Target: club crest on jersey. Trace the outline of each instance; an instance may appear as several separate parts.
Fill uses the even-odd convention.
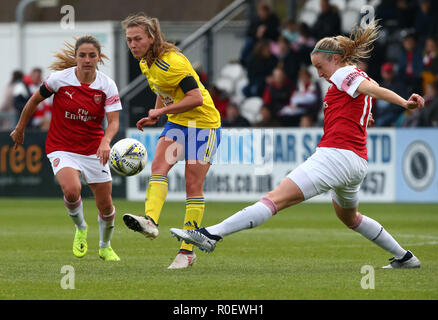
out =
[[[96,93],[94,96],[94,101],[96,104],[100,104],[102,101],[102,94],[100,94]]]
[[[60,162],[60,158],[56,158],[53,162],[53,166],[56,168],[58,166]]]

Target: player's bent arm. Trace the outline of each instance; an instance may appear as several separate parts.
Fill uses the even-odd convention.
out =
[[[158,122],[159,118],[150,118],[149,116],[141,118],[136,124],[136,128],[137,126],[138,130],[143,131],[143,127],[145,126],[149,126],[153,125]],[[155,111],[164,107],[164,104],[160,96],[158,95],[157,94],[155,105]]]
[[[196,107],[202,106],[203,100],[202,94],[199,88],[196,88],[186,92],[184,98],[178,102],[174,104],[169,105],[157,110],[157,109],[149,111],[149,118],[156,118],[161,116],[165,114],[177,114],[181,113],[186,112]]]
[[[164,107],[164,104],[160,96],[157,96],[155,105],[155,109],[160,109]]]
[[[18,122],[15,128],[10,135],[15,144],[22,144],[24,141],[24,132],[26,127],[28,123],[38,106],[42,101],[47,98],[41,95],[40,91],[36,91],[31,97],[26,104],[21,114]]]
[[[403,98],[394,92],[388,89],[381,87],[377,84],[366,79],[361,82],[361,83],[357,89],[357,92],[370,96],[376,99],[383,100],[403,107],[408,109],[408,101]]]

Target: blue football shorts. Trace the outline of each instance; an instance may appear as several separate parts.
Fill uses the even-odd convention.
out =
[[[221,137],[221,127],[214,129],[204,129],[188,127],[184,126],[168,121],[165,126],[160,136],[175,141],[183,147],[184,153],[184,160],[197,160],[212,163],[214,154],[215,154],[220,143]]]

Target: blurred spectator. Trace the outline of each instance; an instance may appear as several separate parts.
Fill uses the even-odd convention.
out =
[[[425,45],[423,59],[424,71],[432,73],[434,76],[438,75],[438,43],[436,38],[432,37],[428,37],[425,42]]]
[[[269,40],[260,40],[256,45],[253,51],[248,60],[247,67],[248,85],[242,89],[246,97],[257,96],[262,96],[264,90],[266,78],[271,75],[272,71],[276,67],[278,60],[271,52]]]
[[[272,120],[278,120],[277,114],[283,107],[289,103],[289,98],[291,94],[293,88],[292,84],[290,80],[287,76],[284,70],[280,67],[276,67],[273,71],[272,75],[269,79],[265,88],[263,95],[263,108],[266,108],[265,112],[269,113],[269,118]]]
[[[397,11],[393,9],[396,8],[398,0],[381,0],[379,4],[377,5],[376,10],[376,19],[379,19],[381,25],[386,29],[394,27],[396,27],[397,21]]]
[[[31,73],[26,75],[23,77],[23,81],[28,85],[31,92],[32,93],[39,89],[43,81],[42,78],[42,69],[37,67],[32,69]]]
[[[414,14],[416,13],[418,8],[417,5],[417,0],[397,0],[396,2],[397,18],[397,25],[399,29],[408,29],[414,27],[415,19],[416,15]]]
[[[222,119],[225,119],[227,116],[227,109],[228,105],[230,102],[230,100],[226,92],[214,85],[208,88],[208,90],[210,94],[215,106],[218,110]]]
[[[330,4],[328,0],[320,0],[320,7],[321,9],[316,21],[312,28],[312,33],[317,41],[325,37],[334,36],[342,34],[341,29],[341,19],[337,7]]]
[[[421,111],[419,117],[419,121],[418,126],[425,127],[438,127],[438,80],[434,82],[427,84],[426,88],[425,103],[425,107]]]
[[[416,92],[422,93],[421,74],[423,70],[423,49],[417,44],[417,40],[415,34],[411,32],[409,32],[404,35],[403,40],[403,50],[402,50],[398,60],[399,70],[399,74],[401,78],[405,83],[407,87],[409,94]]]
[[[425,101],[425,105],[429,105],[435,98],[437,95],[437,82],[435,81],[433,82],[428,84],[426,87],[424,96],[423,96]]]
[[[303,65],[311,65],[310,54],[313,49],[316,42],[315,40],[311,35],[309,26],[306,23],[302,22],[298,25],[295,24],[293,20],[288,20],[283,24],[283,28],[281,34],[276,42],[271,42],[271,51],[277,58],[281,64],[289,79],[294,82],[297,81],[299,69]]]
[[[272,116],[270,110],[266,107],[263,106],[260,111],[260,113],[261,121],[260,121],[254,125],[257,127],[277,127],[281,126],[280,122],[277,120],[272,118]]]
[[[292,125],[297,124],[301,127],[310,127],[314,125],[322,108],[322,92],[318,81],[314,80],[310,72],[307,67],[301,67],[296,88],[290,97],[290,101],[279,111],[279,118],[283,125]]]
[[[299,65],[305,64],[306,66],[311,65],[310,55],[316,43],[316,39],[312,36],[310,27],[304,22],[301,22],[298,27],[298,31],[299,35],[296,41],[292,45],[292,49],[296,52],[298,52],[299,58]]]
[[[437,80],[438,72],[438,47],[437,40],[433,37],[428,37],[425,41],[425,45],[423,57],[423,61],[424,71],[422,72],[423,86],[425,92],[426,86],[431,83]]]
[[[46,131],[49,129],[51,117],[51,109],[53,100],[53,96],[39,104],[36,110],[33,115],[31,122],[31,127],[40,129]],[[24,77],[24,82],[28,85],[31,95],[38,90],[43,82],[42,73],[42,69],[37,67],[32,70],[30,74]]]
[[[423,61],[425,71],[429,71],[434,74],[438,76],[438,43],[436,38],[434,37],[428,37],[425,42]]]
[[[276,42],[270,42],[270,49],[272,54],[278,58],[276,59],[282,60],[290,52],[291,48],[291,44],[289,40],[284,36],[280,35],[277,40]]]
[[[18,115],[20,115],[31,95],[31,92],[29,86],[23,81],[23,77],[21,77],[15,81],[13,87],[13,104],[16,111]],[[30,126],[30,120],[28,126]]]
[[[434,17],[431,8],[431,0],[419,0],[419,8],[415,17],[414,28],[416,34],[418,35],[419,39],[418,39],[421,44],[424,44],[426,38],[432,35],[434,30],[434,26],[436,23],[436,17]]]
[[[292,80],[297,78],[298,73],[300,65],[300,60],[299,53],[291,49],[291,44],[285,36],[280,35],[276,43],[271,43],[271,50],[278,60],[278,63],[281,64],[284,71],[289,79]]]
[[[383,100],[376,100],[375,105],[375,111],[373,112],[373,116],[375,120],[375,126],[386,127],[395,125],[397,121],[403,113],[405,109],[397,105],[389,103]],[[380,84],[381,86],[393,91],[402,96],[406,96],[406,87],[404,84],[396,75],[393,64],[389,62],[386,63],[381,66],[381,76],[382,80]]]
[[[382,32],[383,36],[373,43],[373,48],[370,54],[370,57],[366,60],[367,68],[366,72],[371,78],[377,82],[381,82],[381,67],[385,62],[389,61],[396,62],[397,57],[401,50],[401,42],[394,39],[392,41],[397,44],[397,49],[395,50],[396,54],[391,56],[390,55],[390,60],[387,56],[389,45],[387,35],[384,30]],[[400,32],[398,30],[397,34],[400,36]]]
[[[226,115],[227,116],[222,119],[222,127],[250,127],[251,125],[249,121],[240,114],[240,111],[236,104],[230,102],[227,106],[226,111]]]
[[[263,39],[271,40],[272,41],[276,41],[279,35],[280,21],[279,17],[273,10],[271,4],[267,1],[259,1],[257,5],[256,16],[251,19],[248,29],[247,29],[245,42],[241,54],[240,61],[245,67],[248,58],[257,42]]]
[[[298,26],[297,25],[293,19],[287,19],[282,25],[281,32],[281,36],[285,37],[289,42],[291,45],[297,41],[299,34]]]
[[[420,115],[420,109],[416,109],[412,110],[406,110],[398,120],[396,124],[396,126],[407,127],[417,127],[419,123]],[[397,124],[402,123],[399,125]]]
[[[15,70],[12,74],[12,77],[9,83],[5,89],[3,93],[3,98],[0,107],[0,112],[6,117],[0,117],[0,131],[7,131],[13,128],[15,125],[17,114],[17,110],[14,105],[14,90],[15,84],[21,82],[23,77],[23,73],[19,70]]]

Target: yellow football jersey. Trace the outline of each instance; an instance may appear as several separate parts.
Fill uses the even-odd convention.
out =
[[[168,120],[179,125],[204,129],[218,129],[221,125],[220,114],[216,108],[208,91],[200,81],[190,62],[181,52],[171,51],[166,53],[160,58],[155,60],[149,68],[146,60],[142,59],[139,64],[142,72],[147,78],[150,88],[160,97],[165,105],[176,103],[183,99],[184,93],[178,84],[187,76],[190,75],[196,80],[203,97],[203,105],[182,113],[176,114],[168,114]]]

